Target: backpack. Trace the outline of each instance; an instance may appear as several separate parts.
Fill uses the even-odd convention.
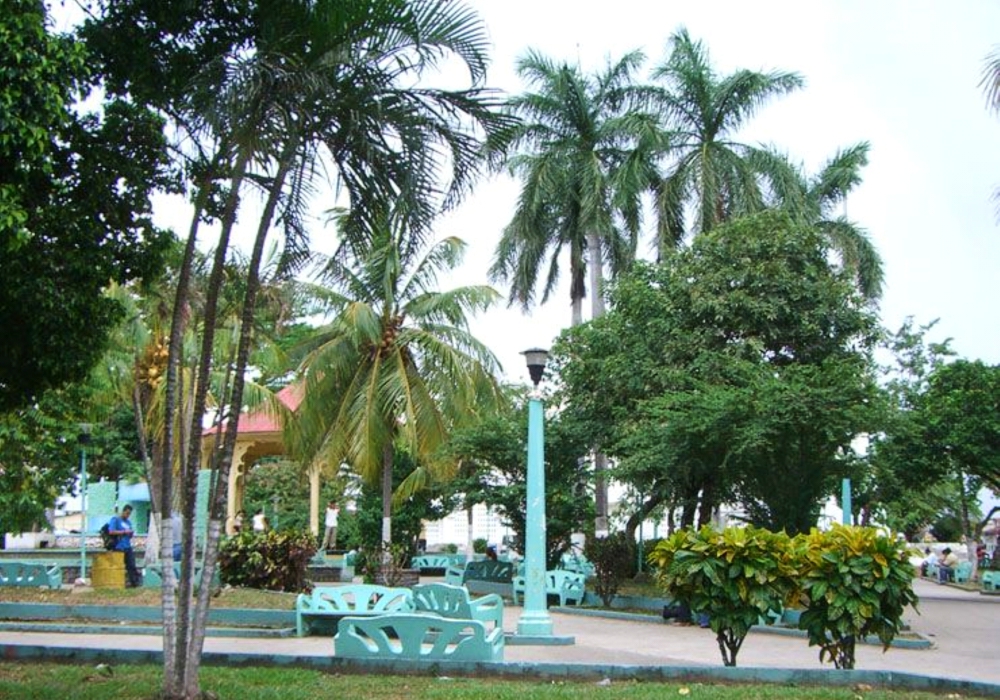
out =
[[[99,532],[104,546],[106,550],[114,550],[118,540],[118,536],[110,534],[109,527],[109,523],[105,523],[100,529]]]

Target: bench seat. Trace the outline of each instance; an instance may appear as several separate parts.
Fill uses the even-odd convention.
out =
[[[301,637],[312,631],[330,627],[346,616],[376,616],[394,612],[410,612],[414,610],[413,595],[410,589],[364,584],[354,584],[342,586],[317,587],[309,594],[300,594],[296,601],[296,634]]]
[[[499,595],[491,594],[473,599],[465,587],[439,583],[415,585],[412,590],[416,612],[427,612],[454,619],[473,619],[488,625],[487,629],[503,628],[503,600]]]
[[[545,572],[545,592],[547,596],[558,596],[559,605],[564,606],[571,602],[577,605],[581,604],[584,598],[586,578],[584,574],[558,569]],[[518,596],[526,591],[526,576],[519,576],[514,578],[512,587],[514,604],[518,605]]]
[[[361,659],[407,659],[412,660],[494,662],[503,660],[504,638],[502,629],[496,628],[488,632],[484,623],[474,620],[460,620],[415,613],[395,613],[372,617],[344,617],[339,621],[337,634],[334,639],[334,652],[337,657]]]
[[[62,566],[50,563],[27,561],[1,561],[0,566],[0,586],[23,587],[47,587],[51,589],[57,589],[61,588],[63,580]]]

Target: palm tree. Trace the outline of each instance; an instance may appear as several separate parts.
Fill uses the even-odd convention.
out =
[[[868,162],[869,143],[862,142],[837,152],[816,175],[809,177],[799,168],[790,163],[784,156],[768,151],[754,153],[750,161],[760,170],[772,173],[771,186],[775,205],[786,210],[799,220],[817,229],[840,258],[841,266],[852,274],[858,290],[868,301],[875,301],[881,296],[884,277],[881,257],[864,229],[836,211],[853,189],[861,183],[861,170]]]
[[[422,247],[401,229],[386,225],[373,232],[363,250],[350,245],[332,258],[324,274],[332,289],[328,297],[334,321],[320,330],[300,369],[305,386],[304,398],[289,429],[292,451],[306,462],[319,458],[332,465],[347,463],[364,481],[383,484],[383,543],[391,542],[392,470],[395,447],[399,443],[425,468],[405,486],[415,488],[415,478],[425,478],[434,471],[433,455],[444,442],[451,427],[476,417],[484,406],[501,401],[502,394],[494,376],[499,367],[493,354],[467,331],[467,316],[490,307],[498,295],[491,287],[468,286],[441,293],[435,289],[438,274],[453,269],[459,263],[465,244],[455,238],[444,239],[420,255]]]
[[[481,134],[490,137],[507,122],[484,83],[488,41],[484,26],[473,11],[457,0],[261,0],[250,14],[212,3],[192,13],[185,3],[165,1],[155,6],[136,0],[107,0],[100,5],[109,15],[112,48],[118,31],[148,28],[154,54],[167,56],[170,77],[191,73],[191,62],[207,55],[213,58],[197,67],[198,80],[185,83],[184,96],[167,89],[174,101],[163,107],[198,149],[195,209],[179,274],[171,324],[164,397],[164,434],[159,467],[163,485],[158,500],[168,506],[172,499],[175,417],[180,409],[179,379],[192,269],[201,220],[212,217],[222,222],[204,302],[203,327],[191,413],[191,441],[179,455],[185,540],[181,583],[175,594],[168,566],[164,579],[164,697],[195,696],[211,587],[202,586],[194,603],[194,520],[202,418],[216,361],[213,350],[233,226],[248,185],[264,191],[264,205],[250,257],[240,315],[238,348],[227,370],[224,437],[215,459],[217,487],[210,500],[203,575],[211,576],[224,515],[227,481],[243,396],[264,247],[276,219],[281,216],[290,260],[299,260],[308,246],[301,215],[318,178],[331,172],[351,199],[354,222],[344,231],[359,236],[358,246],[386,200],[392,202],[409,235],[423,237],[439,207],[458,201],[478,171]],[[471,87],[458,90],[431,89],[420,85],[427,72],[453,57],[468,70]],[[111,83],[129,86],[134,95],[155,99],[156,89],[142,71]],[[128,61],[115,65],[128,72]],[[184,51],[161,50],[168,45]]]
[[[513,130],[508,168],[521,178],[522,186],[517,209],[505,228],[490,272],[492,279],[511,285],[509,302],[531,308],[540,274],[544,274],[542,304],[547,301],[559,277],[559,254],[568,249],[573,325],[581,323],[586,273],[589,268],[593,316],[600,316],[604,308],[600,289],[605,255],[614,275],[629,265],[634,258],[641,219],[641,198],[654,180],[654,158],[664,139],[654,116],[644,109],[647,91],[632,81],[644,58],[640,52],[630,53],[595,76],[584,76],[578,68],[556,63],[535,51],[518,61],[518,75],[536,89],[509,100],[510,110],[524,121]]]
[[[658,244],[661,254],[681,243],[687,234],[704,232],[731,218],[765,208],[762,183],[781,174],[758,169],[756,157],[764,149],[732,141],[736,133],[770,98],[788,93],[803,86],[803,79],[796,73],[774,71],[765,73],[742,69],[720,77],[711,66],[707,49],[702,43],[693,41],[683,27],[670,37],[670,55],[653,73],[654,78],[665,83],[658,96],[658,103],[671,134],[669,165],[657,192],[657,209],[659,220]]]
[[[988,110],[1000,115],[1000,47],[996,47],[986,58],[979,86],[983,89],[987,102]],[[993,193],[993,199],[997,206],[997,214],[1000,219],[1000,187]]]

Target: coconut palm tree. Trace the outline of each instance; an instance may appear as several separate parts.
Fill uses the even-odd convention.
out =
[[[743,69],[720,77],[712,67],[707,48],[700,42],[693,41],[683,27],[669,39],[670,52],[665,61],[654,70],[653,77],[663,83],[656,100],[671,134],[667,169],[658,188],[656,205],[659,219],[659,246],[661,253],[678,245],[686,235],[704,232],[731,218],[766,208],[762,184],[783,174],[759,169],[760,162],[755,158],[763,149],[732,140],[740,129],[769,99],[794,91],[803,85],[803,79],[796,72],[757,72]]]
[[[330,464],[347,463],[364,481],[383,484],[383,542],[391,543],[392,465],[397,443],[428,468],[419,474],[426,479],[434,470],[433,456],[447,437],[450,428],[477,417],[483,408],[503,400],[495,375],[499,368],[495,356],[468,332],[467,317],[489,307],[499,296],[490,286],[467,286],[444,292],[436,290],[437,276],[456,268],[465,246],[458,238],[448,238],[426,249],[401,229],[388,225],[372,232],[367,247],[347,246],[332,257],[324,272],[332,321],[320,329],[300,369],[306,391],[288,432],[294,455],[307,462],[319,458]],[[408,488],[419,486],[410,478]]]
[[[533,50],[517,62],[518,75],[534,89],[508,101],[511,111],[523,120],[512,132],[507,166],[522,182],[517,209],[504,230],[490,272],[492,279],[510,284],[510,303],[519,303],[525,310],[533,305],[540,276],[544,278],[541,303],[547,301],[559,277],[559,255],[568,250],[573,325],[582,322],[582,301],[586,294],[585,278],[589,269],[593,316],[601,315],[603,308],[600,286],[606,257],[613,275],[628,266],[634,258],[641,220],[641,199],[654,180],[654,160],[664,138],[653,115],[644,109],[646,90],[634,83],[634,74],[645,58],[639,51],[628,54],[596,75],[585,76],[578,67],[557,63]]]

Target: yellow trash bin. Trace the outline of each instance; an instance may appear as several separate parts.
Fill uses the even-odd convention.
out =
[[[97,588],[106,588],[121,589],[125,588],[126,571],[124,561],[124,553],[117,551],[96,553],[92,568],[92,587]]]

